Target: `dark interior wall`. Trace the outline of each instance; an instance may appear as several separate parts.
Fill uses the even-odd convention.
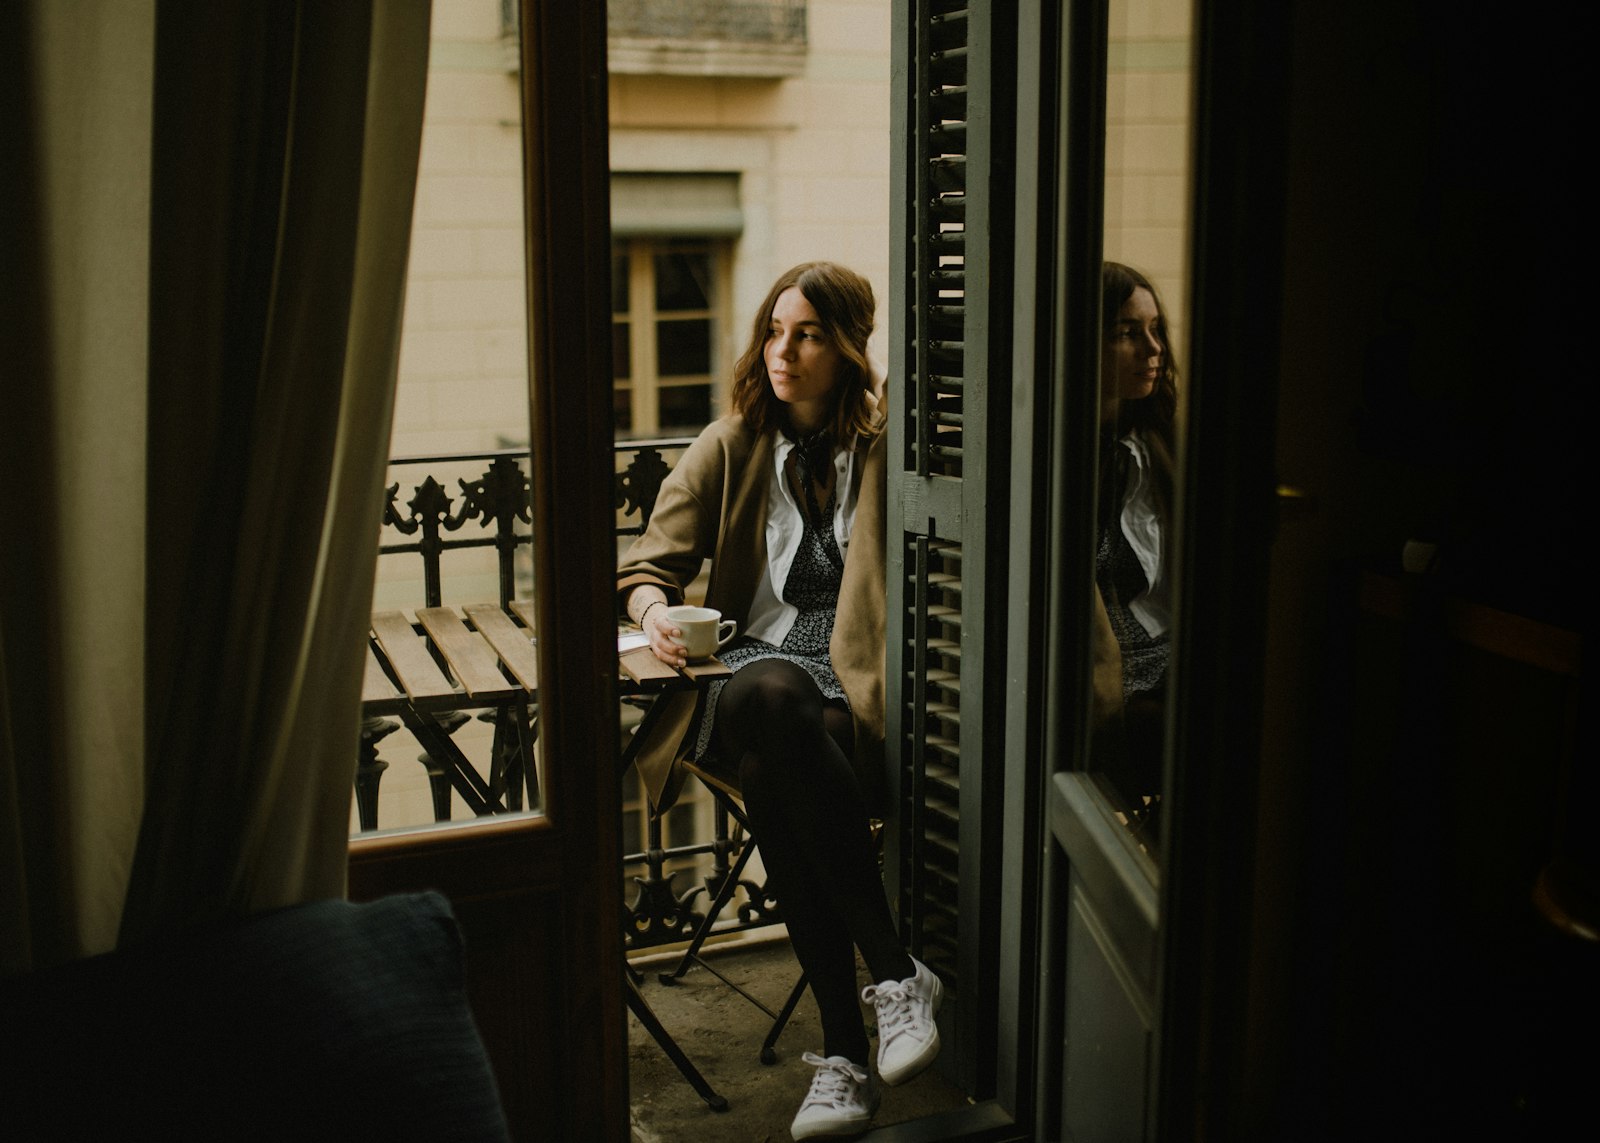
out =
[[[1406,538],[1438,540],[1441,573],[1464,595],[1559,624],[1575,623],[1573,513],[1581,509],[1584,391],[1594,376],[1586,361],[1587,293],[1579,276],[1592,253],[1593,208],[1585,201],[1574,123],[1579,114],[1576,38],[1450,3],[1370,3],[1296,6],[1286,269],[1283,412],[1288,446],[1336,449],[1333,461],[1355,476],[1329,504],[1333,525],[1362,558],[1393,567]],[[1319,410],[1333,417],[1295,417],[1302,386],[1336,381],[1337,400]]]
[[[1444,601],[1467,600],[1582,634],[1592,626],[1581,523],[1589,516],[1584,388],[1591,383],[1583,270],[1591,259],[1593,219],[1578,172],[1578,38],[1504,13],[1492,24],[1468,5],[1362,2],[1294,7],[1277,451],[1280,478],[1316,495],[1314,515],[1284,524],[1275,555],[1260,859],[1257,954],[1264,961],[1256,1024],[1262,1098],[1254,1116],[1261,1137],[1441,1137],[1468,1124],[1512,1138],[1538,1137],[1594,1058],[1574,1055],[1560,1029],[1595,1015],[1593,952],[1555,934],[1533,911],[1528,894],[1539,867],[1562,843],[1584,680],[1468,648],[1445,632]],[[1362,572],[1399,581],[1402,618],[1379,618],[1358,603]],[[1401,575],[1400,552],[1408,538],[1437,542],[1437,565],[1426,578]]]

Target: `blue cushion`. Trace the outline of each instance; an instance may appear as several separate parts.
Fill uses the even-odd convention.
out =
[[[0,1098],[8,1137],[36,1139],[143,1136],[184,1139],[382,1138],[388,1140],[501,1140],[509,1137],[495,1082],[465,995],[462,939],[447,900],[434,892],[356,904],[332,899],[265,913],[176,942],[121,951],[2,983]]]

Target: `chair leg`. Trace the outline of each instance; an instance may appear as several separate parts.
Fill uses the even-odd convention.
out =
[[[761,1048],[760,1057],[761,1063],[769,1066],[775,1064],[777,1059],[775,1047],[788,1021],[806,990],[808,983],[806,975],[802,972],[780,1012],[775,1019]]]
[[[746,832],[743,846],[737,860],[724,878],[715,898],[709,903],[704,917],[675,969],[658,975],[661,983],[671,985],[677,983],[687,970],[691,962],[699,960],[700,949],[711,934],[716,918],[731,900],[739,885],[739,879],[754,852],[754,839]]]
[[[728,1109],[727,1100],[714,1090],[668,1032],[645,1000],[633,978],[628,975],[626,995],[630,1009],[676,1066],[685,1079],[712,1110],[720,1112]]]

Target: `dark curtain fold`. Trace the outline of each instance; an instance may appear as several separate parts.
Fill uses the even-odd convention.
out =
[[[0,295],[6,299],[0,326],[0,478],[14,505],[0,549],[0,971],[19,971],[103,951],[113,945],[142,801],[143,482],[145,299],[153,0],[85,0],[69,5],[23,0],[0,9]]]
[[[30,2],[0,9],[0,54],[10,95],[0,115],[8,157],[0,187],[8,307],[1,402],[9,438],[0,467],[7,488],[30,488],[30,510],[0,550],[0,889],[6,971],[24,970],[109,948],[120,918],[121,944],[285,904],[342,895],[366,625],[371,598],[426,81],[430,4],[272,0],[240,5],[89,0],[79,7]]]
[[[36,473],[55,469],[53,441],[57,414],[46,342],[38,333],[46,327],[44,229],[36,172],[41,161],[34,135],[38,114],[29,49],[32,35],[28,8],[17,5],[0,5],[0,139],[5,140],[6,161],[0,164],[0,213],[8,222],[0,231],[0,295],[6,298],[6,314],[0,322],[0,418],[7,440],[0,447],[0,488],[32,490],[30,509],[13,517],[0,561],[0,747],[7,762],[0,784],[0,912],[18,951],[37,945],[37,955],[51,961],[76,954],[68,904],[74,893],[75,864],[65,857],[63,832],[47,817],[27,812],[29,806],[61,803],[69,797],[62,768],[52,763],[58,747],[50,728],[62,715],[59,704],[63,689],[54,658],[38,661],[29,652],[50,642],[52,616],[59,612],[59,550],[53,527],[57,514],[55,482],[38,480]]]
[[[362,652],[379,520],[427,57],[427,6],[279,1],[245,7],[165,3],[158,6],[152,185],[146,613],[146,799],[122,928],[124,944],[144,935],[304,899],[341,894],[349,791],[356,756]]]

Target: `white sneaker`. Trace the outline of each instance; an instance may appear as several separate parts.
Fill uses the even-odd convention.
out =
[[[879,1040],[878,1073],[884,1083],[893,1086],[910,1079],[931,1064],[938,1054],[940,1043],[935,1017],[942,1001],[943,983],[927,966],[913,958],[915,976],[899,982],[887,981],[863,989],[862,999],[875,1005]]]
[[[810,1089],[791,1125],[791,1135],[796,1140],[820,1137],[851,1136],[865,1132],[879,1106],[880,1092],[870,1072],[842,1056],[825,1057],[806,1051],[801,1058],[816,1069]]]

